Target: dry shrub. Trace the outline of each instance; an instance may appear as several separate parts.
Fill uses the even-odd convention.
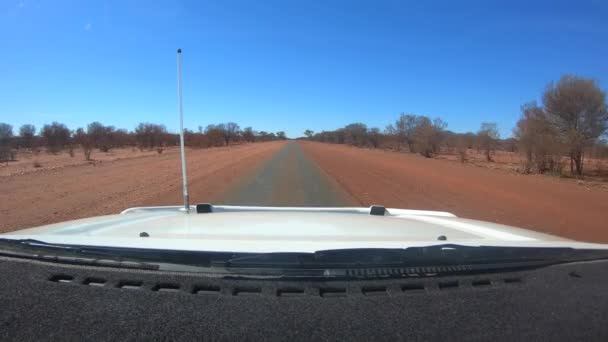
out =
[[[0,146],[0,162],[6,162],[8,166],[8,161],[15,161],[16,159],[16,151],[11,149],[10,147],[4,146]]]
[[[156,149],[156,150],[158,154],[162,154],[164,149],[162,146],[158,146]]]
[[[83,146],[83,149],[86,162],[91,160],[90,155],[91,157],[92,147],[90,146]]]
[[[466,163],[468,160],[467,150],[464,148],[458,148],[457,151],[458,160],[462,163]]]
[[[34,162],[33,160],[33,166],[34,168],[38,168],[42,167],[41,163],[39,161],[35,160]]]

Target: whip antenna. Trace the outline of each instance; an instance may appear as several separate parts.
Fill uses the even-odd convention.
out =
[[[182,98],[181,75],[181,49],[177,49],[177,61],[178,83],[178,105],[180,125],[180,142],[181,162],[182,172],[183,190],[184,206],[184,210],[188,213],[190,208],[189,201],[189,197],[187,184],[186,161],[185,157],[184,138],[183,119]]]

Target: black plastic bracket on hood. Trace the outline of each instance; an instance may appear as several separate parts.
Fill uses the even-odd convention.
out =
[[[212,213],[213,211],[213,207],[211,204],[207,203],[196,204],[196,211],[198,214],[203,213]]]
[[[386,211],[385,207],[383,206],[376,205],[372,205],[370,209],[370,215],[379,216],[384,216]]]

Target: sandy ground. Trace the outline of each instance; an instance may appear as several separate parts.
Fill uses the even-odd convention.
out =
[[[302,141],[298,142],[307,154],[313,158],[323,170],[333,177],[347,191],[363,205],[379,204],[392,207],[449,211],[459,216],[490,221],[527,228],[585,241],[608,243],[608,192],[554,177],[534,175],[520,175],[442,160],[426,159],[417,155]]]
[[[107,152],[101,152],[95,149],[91,154],[91,161],[84,160],[84,153],[82,149],[77,148],[73,150],[73,157],[65,150],[56,154],[51,154],[42,150],[38,153],[34,153],[30,150],[26,150],[22,149],[17,152],[17,160],[6,163],[0,163],[0,177],[37,172],[41,172],[51,169],[60,169],[65,167],[91,164],[107,162],[125,159],[153,156],[159,153],[155,150],[145,150],[141,151],[136,148],[128,148],[112,149]],[[175,153],[179,151],[176,147],[168,147],[162,152],[168,154]]]
[[[568,158],[564,157],[562,160],[563,166],[562,177],[566,181],[577,183],[583,182],[586,186],[598,188],[608,191],[608,160],[590,158],[586,156],[584,166],[584,175],[580,176],[570,173]],[[493,162],[488,162],[484,154],[473,149],[467,150],[467,159],[466,164],[474,166],[513,173],[520,173],[523,168],[524,158],[519,154],[514,152],[500,151],[493,151],[492,156]],[[434,158],[460,163],[455,152],[443,151]]]
[[[43,168],[39,171],[0,177],[0,232],[13,230],[90,216],[117,213],[126,208],[136,206],[181,204],[181,172],[178,150],[173,150],[160,155],[156,153],[125,159],[116,159],[99,163],[56,166],[52,168]],[[231,184],[243,178],[244,174],[272,156],[285,145],[285,142],[269,142],[219,148],[196,150],[189,150],[187,156],[191,199],[192,203],[213,201]]]

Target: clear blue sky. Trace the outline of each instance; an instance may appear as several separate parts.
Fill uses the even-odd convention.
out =
[[[96,121],[132,130],[139,121],[163,123],[172,131],[177,129],[176,48],[183,48],[184,121],[189,128],[229,121],[267,131],[285,130],[290,137],[300,136],[303,130],[334,129],[356,121],[383,128],[403,111],[442,117],[454,132],[476,131],[481,121],[496,121],[504,137],[511,134],[523,102],[538,99],[546,84],[567,72],[597,79],[604,90],[608,85],[608,1],[487,1],[471,2],[449,1],[253,1],[65,1],[3,0],[0,4],[0,120],[16,127],[27,122],[40,126],[55,120],[74,128]]]

